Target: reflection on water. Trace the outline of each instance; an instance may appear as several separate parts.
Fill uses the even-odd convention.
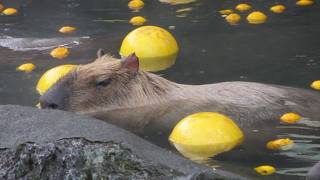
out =
[[[320,22],[320,7],[316,5],[310,7],[300,8],[295,7],[294,2],[290,0],[281,1],[287,8],[284,14],[279,15],[273,14],[268,10],[270,6],[276,4],[277,0],[261,1],[247,0],[253,7],[266,13],[269,18],[267,23],[256,26],[248,24],[244,21],[246,13],[240,13],[243,19],[238,26],[229,26],[219,14],[218,10],[235,7],[239,2],[232,0],[221,1],[203,0],[190,0],[178,1],[174,0],[146,1],[145,6],[140,12],[131,12],[127,7],[128,0],[94,0],[90,1],[82,0],[40,0],[18,1],[6,0],[4,4],[11,4],[23,13],[19,16],[11,18],[0,16],[0,51],[1,55],[0,64],[0,104],[19,104],[33,106],[37,103],[38,95],[35,89],[36,82],[44,71],[59,64],[72,64],[87,63],[93,60],[97,49],[104,48],[113,55],[118,56],[118,51],[122,40],[127,33],[134,28],[127,22],[132,16],[141,15],[148,19],[147,25],[157,25],[170,30],[176,38],[181,50],[175,66],[161,73],[166,77],[177,82],[195,84],[212,83],[224,81],[254,81],[308,88],[310,82],[320,77],[320,40],[319,36]],[[276,174],[268,177],[261,177],[252,171],[253,167],[269,162],[258,162],[254,159],[249,162],[221,161],[209,162],[210,165],[217,165],[221,168],[229,169],[240,174],[259,179],[297,179],[305,174],[307,169],[320,159],[320,148],[319,121],[305,119],[298,124],[279,127],[280,132],[277,137],[289,137],[296,142],[294,148],[288,151],[268,153],[277,157],[269,160],[280,170]],[[71,55],[62,61],[52,59],[49,55],[51,47],[59,45],[67,45],[71,47]],[[37,69],[29,75],[14,71],[17,66],[27,62],[31,62],[37,65]],[[71,25],[77,27],[77,31],[71,35],[62,35],[56,30],[65,25]]]

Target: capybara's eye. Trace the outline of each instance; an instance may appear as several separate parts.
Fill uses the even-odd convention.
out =
[[[106,78],[104,79],[97,79],[96,84],[97,87],[106,87],[108,85],[112,82],[112,79],[110,78]]]

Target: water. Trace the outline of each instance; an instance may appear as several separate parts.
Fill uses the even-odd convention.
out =
[[[250,25],[245,22],[245,13],[241,13],[242,19],[240,25],[234,26],[227,24],[217,11],[221,9],[231,8],[242,2],[232,0],[220,1],[200,0],[185,4],[172,5],[153,0],[145,1],[145,7],[139,12],[132,12],[127,7],[127,0],[110,0],[106,1],[98,0],[59,0],[55,1],[45,0],[13,1],[6,0],[4,4],[21,8],[23,15],[16,17],[0,17],[0,104],[17,104],[31,106],[35,105],[39,96],[35,89],[37,81],[44,71],[59,64],[78,64],[92,61],[98,48],[103,48],[112,55],[118,56],[118,51],[122,40],[129,31],[135,28],[126,22],[133,16],[138,15],[145,16],[148,20],[147,25],[156,25],[169,29],[176,38],[179,44],[180,50],[176,65],[169,69],[161,72],[166,78],[180,83],[199,84],[238,80],[277,84],[307,88],[312,81],[320,78],[320,20],[320,8],[318,4],[308,7],[301,8],[295,7],[295,1],[289,0],[272,0],[246,1],[256,9],[265,12],[269,18],[267,23],[260,25]],[[302,179],[309,167],[320,159],[319,151],[320,147],[319,124],[306,121],[301,125],[296,125],[297,132],[304,132],[303,136],[299,134],[279,134],[279,138],[284,137],[290,137],[297,142],[294,149],[282,153],[281,159],[274,158],[267,162],[258,162],[253,159],[249,162],[234,162],[225,160],[213,161],[207,163],[212,166],[220,166],[246,176],[259,179]],[[71,55],[64,60],[55,60],[50,57],[49,53],[52,47],[61,44],[65,44],[71,47]],[[264,163],[273,163],[278,169],[277,174],[265,177],[258,176],[251,168]],[[14,70],[19,64],[30,62],[37,64],[37,69],[28,75]],[[278,2],[286,5],[287,11],[283,14],[277,15],[269,12],[268,8]],[[60,34],[57,29],[64,25],[72,25],[78,28],[75,34],[69,35]]]

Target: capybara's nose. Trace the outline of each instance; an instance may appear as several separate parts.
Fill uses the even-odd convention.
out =
[[[48,99],[48,96],[45,94],[41,96],[39,102],[40,100],[40,107],[43,109],[62,109],[62,106],[58,99],[54,99],[49,97]]]
[[[57,83],[59,84],[56,84],[52,87],[40,97],[39,101],[40,103],[40,107],[43,109],[57,109],[64,110],[66,106],[65,104],[67,99],[68,99],[68,92],[61,83]]]

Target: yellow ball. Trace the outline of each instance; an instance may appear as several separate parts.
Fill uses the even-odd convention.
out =
[[[310,86],[312,88],[316,90],[320,90],[320,80],[317,80],[313,82],[312,83]]]
[[[228,9],[224,9],[226,10],[220,10],[219,13],[223,15],[228,15],[234,12],[232,11],[234,10]]]
[[[16,15],[18,13],[17,9],[13,8],[6,8],[2,13],[6,15]]]
[[[263,166],[259,166],[254,169],[255,171],[261,175],[269,175],[273,174],[276,170],[273,166],[265,165],[261,165]]]
[[[291,113],[286,113],[281,116],[280,119],[283,123],[284,122],[291,124],[296,122],[300,120],[301,118],[302,117],[298,114],[290,112]]]
[[[267,149],[274,150],[287,150],[292,148],[293,146],[293,142],[294,144],[293,140],[292,140],[288,138],[284,138],[282,139],[278,139],[271,141],[269,141],[266,145]]]
[[[59,30],[59,32],[64,33],[72,33],[77,29],[75,27],[69,26],[63,26],[65,27],[61,27]]]
[[[169,32],[162,28],[155,26],[142,26],[132,31],[125,37],[123,41],[119,52],[122,57],[126,57],[135,52],[139,59],[140,68],[146,71],[158,71],[166,69],[172,66],[175,62],[178,52],[178,47],[177,43],[175,39]]]
[[[251,6],[248,4],[239,4],[234,8],[237,10],[241,12],[247,11],[251,9]]]
[[[44,94],[47,90],[61,78],[70,72],[76,65],[66,64],[68,65],[61,65],[53,68],[45,72],[41,77],[37,84],[36,88],[40,95]]]
[[[175,146],[177,150],[185,156],[193,160],[204,160],[223,152],[228,151],[237,146],[241,144],[244,139],[244,135],[238,126],[228,117],[218,113],[212,112],[202,112],[190,115],[181,120],[175,127],[172,132],[169,138],[170,142]]]
[[[309,6],[313,4],[314,2],[311,0],[300,0],[296,2],[296,5],[301,6]]]
[[[226,15],[226,19],[225,17],[226,21],[232,25],[235,25],[239,23],[241,19],[241,16],[239,14],[233,13],[231,15],[230,13],[227,17]]]
[[[36,67],[34,64],[30,63],[25,63],[27,64],[23,64],[16,68],[16,70],[20,71],[29,72],[33,71]]]
[[[59,47],[54,49],[53,49],[50,54],[53,58],[60,59],[62,59],[68,56],[69,55],[69,51],[68,48],[63,47]]]
[[[147,21],[144,17],[140,16],[136,16],[132,18],[131,18],[129,22],[130,23],[133,25],[138,26],[138,25],[142,25]]]
[[[251,24],[260,24],[264,23],[267,19],[267,16],[263,13],[259,11],[257,11],[250,13],[247,17],[247,21]]]
[[[284,12],[286,8],[284,5],[274,5],[276,6],[272,6],[270,9],[271,12],[279,14],[280,13]]]
[[[132,0],[128,3],[128,7],[133,10],[138,10],[143,8],[144,6],[144,2],[141,0]]]

